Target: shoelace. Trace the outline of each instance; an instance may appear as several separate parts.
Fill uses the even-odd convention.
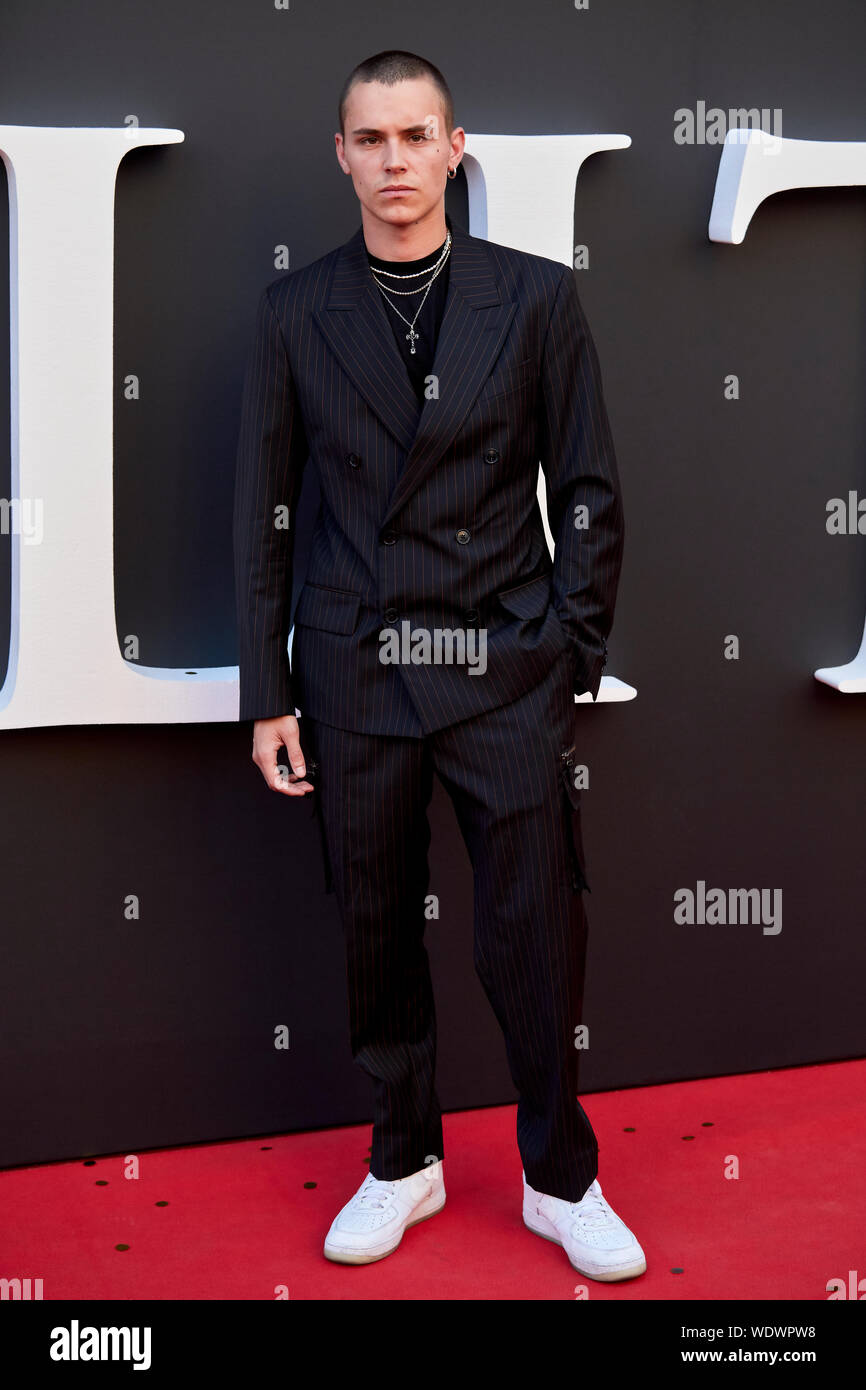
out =
[[[387,1201],[393,1198],[396,1188],[396,1183],[376,1179],[371,1176],[369,1186],[359,1195],[359,1205],[382,1210]]]
[[[580,1202],[570,1204],[570,1212],[590,1227],[596,1228],[608,1223],[614,1214],[601,1193],[595,1190],[593,1184]]]

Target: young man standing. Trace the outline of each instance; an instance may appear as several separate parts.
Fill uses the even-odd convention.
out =
[[[519,1095],[516,1136],[523,1163],[523,1217],[530,1229],[562,1246],[580,1273],[607,1282],[645,1271],[642,1247],[604,1199],[597,1178],[597,1140],[577,1097],[576,1029],[581,1021],[586,934],[579,792],[574,786],[574,693],[599,691],[621,567],[623,524],[620,488],[596,354],[569,267],[468,235],[445,214],[444,193],[465,148],[447,85],[438,69],[418,56],[392,50],[370,58],[350,73],[340,99],[336,154],[360,201],[362,226],[346,244],[268,286],[261,297],[242,406],[234,525],[240,661],[240,718],[254,720],[253,758],[271,789],[295,798],[315,790],[329,890],[334,889],[346,936],[352,1056],[374,1081],[375,1107],[370,1173],[330,1226],[323,1253],[334,1261],[366,1264],[394,1251],[408,1228],[444,1206],[442,1121],[435,1085],[435,1013],[424,934],[429,834],[426,812],[436,771],[452,799],[474,871],[475,966],[504,1034],[510,1071]],[[288,659],[294,522],[303,469],[313,460],[322,496]],[[540,460],[556,557],[551,565],[536,493]],[[281,777],[276,758],[284,745],[294,775]]]

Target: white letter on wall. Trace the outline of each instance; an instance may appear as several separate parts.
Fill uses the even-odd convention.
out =
[[[573,135],[519,136],[488,134],[467,134],[463,162],[467,181],[470,228],[473,235],[574,266],[574,196],[577,177],[585,159],[596,152],[630,147],[632,139],[624,134],[591,134]],[[597,702],[630,700],[637,695],[636,689],[615,677],[603,675]],[[554,546],[547,515],[545,479],[539,468],[538,498],[549,550],[553,553]],[[593,703],[589,693],[576,697],[576,703]]]
[[[866,185],[866,142],[828,142],[777,138],[774,149],[767,151],[765,133],[754,130],[737,129],[729,132],[722,149],[709,225],[709,239],[740,245],[758,204],[774,193],[793,188]],[[813,673],[816,679],[844,693],[866,693],[866,626],[865,622],[859,653],[849,664],[831,668],[821,668]]]
[[[184,139],[182,130],[130,127],[101,129],[0,126],[0,154],[7,169],[10,204],[11,433],[11,496],[23,517],[39,511],[43,539],[34,545],[15,527],[11,536],[11,638],[8,676],[0,694],[0,728],[77,724],[235,720],[238,712],[237,668],[161,669],[126,661],[120,651],[115,621],[113,558],[113,360],[114,204],[117,169],[126,152],[138,146],[178,143]]]

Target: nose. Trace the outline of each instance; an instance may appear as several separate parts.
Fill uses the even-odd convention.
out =
[[[405,161],[402,157],[399,147],[396,143],[394,146],[386,146],[386,152],[385,167],[389,172],[400,171],[404,170],[406,166]]]

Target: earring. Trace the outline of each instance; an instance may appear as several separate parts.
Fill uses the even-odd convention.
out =
[[[447,172],[447,176],[452,179],[456,177],[456,168],[451,168],[450,165]]]

